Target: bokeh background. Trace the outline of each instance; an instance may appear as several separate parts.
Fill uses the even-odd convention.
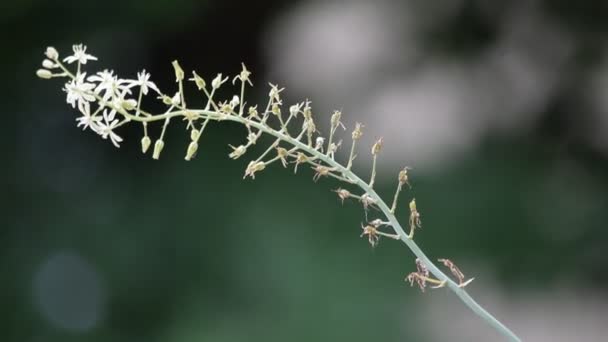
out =
[[[407,1],[204,1],[198,0],[4,1],[0,13],[5,38],[0,56],[5,81],[0,84],[2,96],[0,274],[0,341],[178,342],[203,341],[493,341],[502,340],[447,290],[422,293],[402,280],[414,268],[413,257],[401,244],[384,241],[373,251],[359,235],[364,213],[356,203],[341,204],[330,190],[339,185],[327,179],[312,184],[309,170],[294,175],[276,164],[252,180],[241,180],[248,159],[228,160],[229,146],[244,141],[244,129],[230,124],[213,125],[205,134],[195,162],[182,161],[189,140],[180,123],[171,128],[160,162],[139,153],[140,127],[130,127],[119,131],[126,141],[118,151],[109,142],[75,128],[75,113],[66,103],[60,82],[35,78],[46,45],[54,45],[65,57],[73,43],[85,43],[101,61],[87,65],[90,71],[110,68],[129,78],[145,67],[162,89],[174,89],[172,59],[209,79],[219,72],[235,75],[244,61],[252,72],[256,88],[247,101],[264,103],[269,80],[286,87],[286,103],[311,98],[322,131],[327,131],[331,110],[342,109],[349,128],[358,120],[367,124],[361,151],[366,151],[377,136],[386,138],[380,164],[379,191],[390,199],[400,167],[410,165],[414,188],[402,198],[416,196],[424,224],[416,239],[431,258],[450,257],[474,280],[468,291],[526,341],[605,341],[608,334],[608,259],[605,254],[608,241],[608,1],[485,1],[481,0]],[[369,170],[369,158],[361,152],[354,169],[365,176]],[[404,203],[399,216],[405,221],[407,213]]]

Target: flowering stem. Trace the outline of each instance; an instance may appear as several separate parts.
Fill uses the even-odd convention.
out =
[[[412,238],[416,224],[412,225],[411,235],[407,235],[394,214],[398,195],[401,190],[401,180],[390,209],[373,188],[376,174],[376,158],[381,146],[382,140],[378,140],[372,150],[373,157],[372,174],[369,183],[365,182],[351,170],[356,142],[361,134],[361,125],[357,124],[356,129],[353,133],[353,141],[347,167],[333,159],[333,154],[323,153],[321,149],[315,149],[312,145],[312,134],[314,130],[314,124],[309,116],[306,123],[312,125],[303,129],[301,134],[295,138],[288,133],[286,125],[279,112],[278,117],[281,125],[280,129],[275,129],[269,126],[266,122],[270,114],[269,109],[273,101],[271,97],[260,121],[243,116],[243,100],[241,95],[239,113],[231,113],[221,112],[212,99],[216,89],[221,83],[213,87],[210,94],[205,90],[208,100],[205,108],[197,110],[186,110],[182,81],[183,75],[178,77],[181,106],[173,104],[164,114],[154,115],[147,113],[140,109],[141,97],[140,93],[135,114],[131,114],[125,108],[106,102],[96,94],[88,94],[98,100],[100,109],[106,107],[119,113],[125,118],[119,125],[125,122],[134,121],[142,123],[145,129],[148,122],[164,121],[159,141],[159,149],[155,145],[154,159],[158,158],[158,154],[162,148],[162,141],[169,121],[175,117],[183,117],[191,121],[193,113],[204,119],[200,132],[204,130],[209,121],[233,121],[244,125],[248,129],[253,128],[258,130],[255,139],[263,133],[273,136],[277,139],[256,161],[251,163],[252,167],[250,175],[253,177],[260,160],[283,142],[292,146],[289,155],[296,151],[302,151],[306,162],[316,166],[317,175],[312,179],[317,179],[321,176],[330,176],[342,181],[358,186],[362,190],[364,195],[350,195],[350,197],[359,199],[363,202],[365,197],[364,206],[367,210],[368,205],[379,209],[384,215],[387,220],[383,224],[392,226],[395,234],[379,234],[388,237],[401,240],[426,267],[435,276],[436,280],[426,277],[426,281],[446,286],[453,292],[476,314],[511,341],[521,341],[517,336],[476,302],[463,288],[466,283],[456,283],[440,270],[422,251]],[[56,58],[53,58],[58,65],[73,81],[76,77],[65,68]],[[299,141],[306,130],[307,136],[307,143]],[[331,145],[335,128],[330,133],[329,145]],[[411,202],[410,209],[415,208],[415,201]],[[80,76],[80,61],[76,73]],[[117,127],[114,119],[111,128]],[[48,78],[48,74],[43,73],[41,77]],[[240,91],[243,96],[244,83]],[[271,162],[279,160],[276,156]],[[221,82],[221,73],[218,78]],[[403,181],[407,184],[407,178]],[[190,153],[186,158],[190,158]]]
[[[412,252],[418,258],[426,265],[431,273],[441,282],[445,282],[448,288],[453,292],[476,314],[484,320],[496,330],[512,341],[521,341],[514,333],[482,307],[462,288],[445,274],[428,258],[414,241],[408,237],[392,211],[371,186],[360,178],[348,168],[321,152],[281,132],[261,123],[236,115],[223,116],[218,112],[206,110],[191,110],[212,120],[226,120],[233,121],[256,128],[260,131],[276,137],[278,141],[283,141],[305,152],[328,165],[334,170],[344,175],[346,180],[357,186],[377,202],[376,204],[386,217],[399,238]],[[131,120],[146,122],[162,120],[185,115],[184,111],[175,111],[149,117],[136,117],[124,111],[119,112]]]

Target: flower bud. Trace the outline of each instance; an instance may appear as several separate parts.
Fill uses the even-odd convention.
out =
[[[164,144],[163,140],[159,139],[155,142],[153,154],[153,159],[158,160],[161,152],[162,151],[164,147]]]
[[[48,59],[44,59],[46,60],[43,60],[42,65],[44,68],[49,69],[57,68],[58,67],[55,63]]]
[[[137,106],[137,101],[136,101],[133,99],[129,99],[127,100],[123,100],[121,103],[122,108],[123,108],[126,110],[132,110],[136,108]]]
[[[141,145],[142,153],[146,153],[150,146],[151,142],[150,138],[148,136],[144,136],[141,140]]]
[[[51,59],[52,60],[57,60],[59,56],[58,52],[57,51],[54,47],[47,47],[45,54],[47,58]]]
[[[182,81],[184,78],[184,72],[177,60],[173,60],[172,64],[174,68],[176,78],[176,82]]]
[[[44,69],[41,69],[37,70],[36,74],[39,78],[46,79],[51,79],[53,75],[52,74],[49,70]]]
[[[192,129],[190,135],[192,141],[198,141],[200,134],[200,132],[196,129]]]
[[[238,104],[239,106],[240,101],[238,96],[236,95],[235,94],[230,102],[230,106],[233,108],[235,108]]]
[[[184,160],[189,161],[193,158],[196,153],[198,149],[198,143],[195,141],[191,141],[187,149],[187,153]]]

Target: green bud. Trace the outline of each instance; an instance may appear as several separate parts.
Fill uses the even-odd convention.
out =
[[[192,129],[191,132],[190,136],[192,141],[198,141],[200,134],[200,132],[196,129]]]
[[[151,143],[151,139],[147,136],[145,136],[141,139],[141,143],[142,153],[144,153],[145,154],[149,148]]]
[[[194,156],[196,153],[198,149],[198,145],[196,141],[192,141],[189,145],[187,149],[187,153],[185,157],[186,162],[187,161],[190,161]]]

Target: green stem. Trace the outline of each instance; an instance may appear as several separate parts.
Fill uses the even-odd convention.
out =
[[[438,268],[423,252],[415,242],[407,237],[407,235],[391,210],[371,186],[360,178],[349,169],[320,151],[315,150],[307,145],[279,131],[273,129],[265,125],[240,116],[230,115],[221,119],[225,120],[234,121],[245,125],[249,125],[261,131],[292,145],[297,148],[322,161],[331,167],[337,172],[341,173],[354,184],[370,196],[377,201],[377,205],[386,217],[402,242],[411,250],[413,254],[421,260],[435,277],[441,281],[445,281],[448,288],[453,292],[476,314],[484,320],[497,331],[512,341],[521,341],[514,333],[482,307],[461,287]],[[120,113],[133,120],[145,122],[161,120],[177,116],[183,115],[184,111],[175,111],[164,114],[151,117],[136,117],[127,113]],[[203,110],[192,110],[211,119],[219,120],[221,115],[215,111]]]

